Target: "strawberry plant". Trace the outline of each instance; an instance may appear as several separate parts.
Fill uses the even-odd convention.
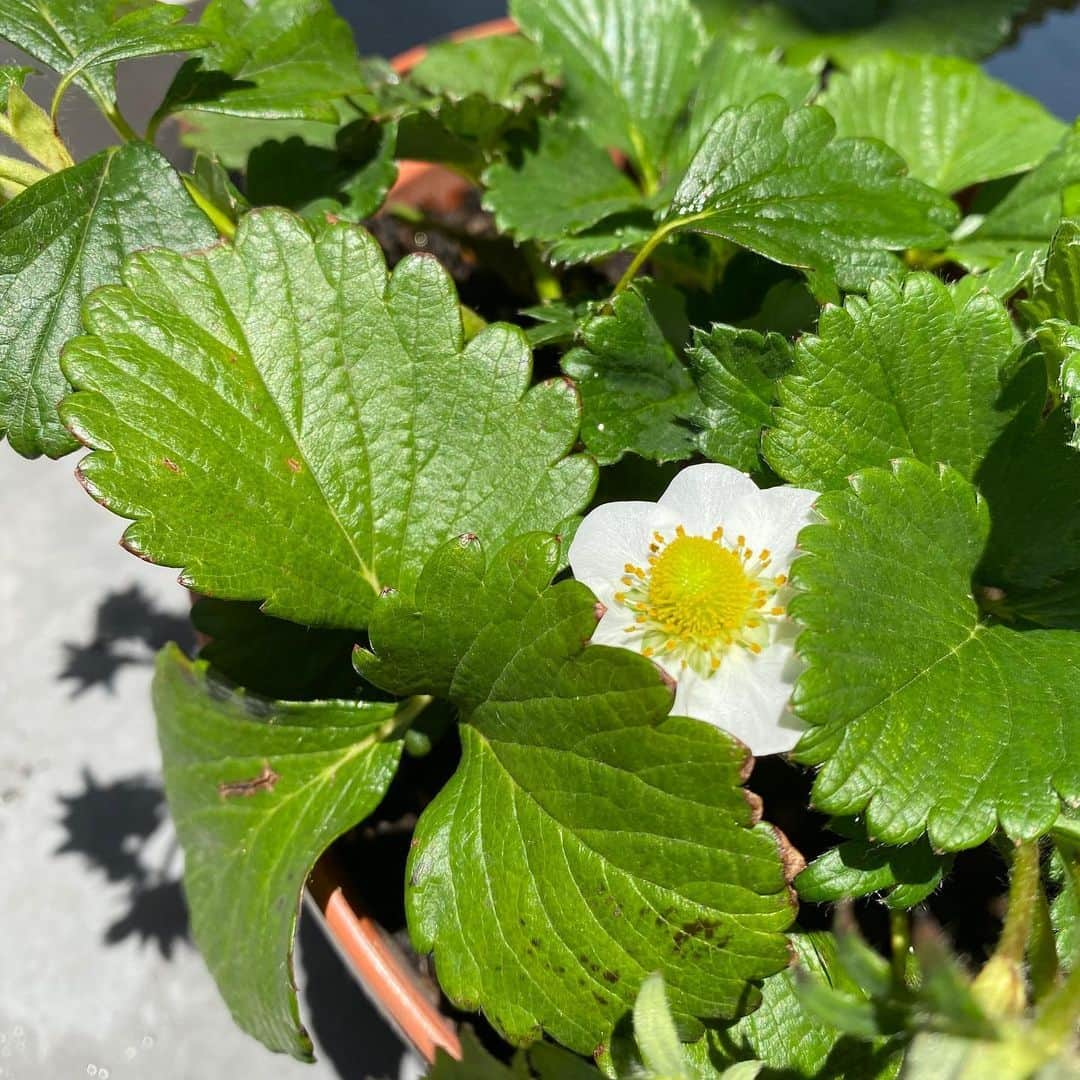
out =
[[[416,952],[430,956],[446,1002],[488,1030],[432,1064],[431,1077],[1077,1077],[1080,737],[1080,133],[976,66],[1029,13],[1022,1],[816,5],[745,0],[510,0],[517,33],[436,45],[407,72],[362,55],[328,0],[211,0],[197,21],[173,5],[85,0],[4,0],[0,35],[60,77],[50,100],[27,66],[0,67],[0,432],[17,454],[58,457],[86,447],[76,473],[91,496],[120,518],[130,552],[179,571],[206,642],[197,658],[164,649],[153,688],[168,800],[184,850],[193,934],[238,1025],[274,1050],[310,1058],[290,969],[298,906],[313,866],[333,844],[359,884],[391,893]],[[146,131],[135,131],[116,100],[117,65],[166,52],[185,58]],[[86,94],[116,129],[117,145],[75,162],[55,121],[67,94]],[[393,806],[408,832],[408,862],[359,858],[355,831]],[[399,161],[427,162],[457,202],[426,202],[398,183]],[[991,908],[997,871],[1009,878],[1002,926],[972,941],[956,912]],[[154,146],[163,124],[177,124],[195,159],[180,172]]]

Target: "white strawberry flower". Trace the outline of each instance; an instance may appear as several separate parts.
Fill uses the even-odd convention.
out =
[[[745,474],[722,464],[700,464],[680,471],[658,502],[620,502],[600,506],[586,515],[570,547],[569,561],[575,577],[593,591],[606,609],[592,637],[593,642],[633,649],[649,657],[677,681],[673,713],[703,720],[733,734],[758,755],[790,751],[798,740],[803,726],[788,708],[792,687],[803,667],[793,648],[798,629],[786,612],[791,593],[788,581],[799,531],[814,519],[815,492],[789,486],[761,489]]]

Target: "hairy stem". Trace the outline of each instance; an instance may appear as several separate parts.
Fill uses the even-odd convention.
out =
[[[891,909],[889,913],[890,927],[891,964],[894,980],[900,985],[904,985],[906,981],[907,963],[910,952],[911,938],[910,918],[907,910]]]
[[[1033,913],[1031,937],[1028,948],[1029,970],[1034,999],[1040,1001],[1053,991],[1058,984],[1059,976],[1059,966],[1049,907],[1043,882],[1040,874]]]
[[[1038,897],[1041,891],[1040,862],[1038,842],[1034,840],[1020,843],[1016,849],[1011,870],[1008,906],[1005,923],[994,955],[1019,965],[1023,962],[1031,932]]]
[[[182,180],[187,191],[191,198],[209,219],[221,236],[230,241],[234,238],[237,230],[236,223],[218,207],[205,197],[204,193],[196,186],[188,176],[184,175]]]
[[[1046,1000],[1037,1018],[1036,1027],[1051,1049],[1057,1050],[1065,1046],[1075,1035],[1077,1024],[1080,1019],[1080,963],[1076,963],[1063,984],[1051,997]]]

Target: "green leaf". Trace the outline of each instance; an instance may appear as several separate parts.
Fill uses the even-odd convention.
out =
[[[221,598],[264,601],[265,612],[310,625],[364,626],[376,595],[385,586],[407,589],[429,554],[449,537],[468,530],[499,540],[532,528],[555,529],[589,500],[595,481],[595,464],[583,457],[564,458],[576,438],[577,394],[560,378],[530,389],[531,357],[521,330],[493,324],[465,345],[457,295],[449,275],[429,257],[407,258],[390,277],[375,239],[355,225],[329,224],[314,240],[297,217],[268,209],[243,218],[234,246],[220,245],[186,259],[165,252],[140,255],[127,262],[123,287],[100,291],[86,307],[90,336],[72,344],[64,361],[72,383],[84,390],[64,403],[64,419],[94,451],[79,467],[88,489],[115,512],[133,519],[123,543],[152,561],[185,568],[183,578],[194,590]]]
[[[295,135],[283,142],[267,141],[252,150],[248,159],[246,175],[248,196],[255,205],[276,205],[294,209],[310,220],[319,220],[330,214],[348,221],[359,222],[372,215],[383,203],[398,176],[396,160],[397,129],[395,124],[360,119],[340,129],[334,149],[311,146]]]
[[[951,253],[964,265],[975,269],[992,265],[1017,252],[1046,249],[1063,217],[1063,192],[1071,185],[1080,183],[1080,133],[1074,129],[1065,135],[1060,144],[1033,170],[1021,179],[985,216],[977,228],[955,244]]]
[[[802,900],[818,903],[830,903],[885,892],[883,899],[886,906],[895,909],[909,908],[921,903],[935,891],[952,864],[952,856],[935,854],[924,836],[904,847],[890,847],[870,842],[862,823],[846,822],[832,827],[851,837],[814,860],[797,878],[796,885]]]
[[[724,111],[733,106],[747,106],[763,96],[774,95],[782,97],[792,109],[804,105],[817,86],[819,78],[815,72],[787,66],[752,51],[735,47],[721,37],[713,42],[703,59],[684,135],[675,156],[679,173],[687,165],[705,137]]]
[[[34,71],[30,68],[0,67],[0,134],[15,142],[22,150],[51,173],[74,165],[73,159],[58,134],[49,114],[32,100],[22,89],[26,76]]]
[[[594,143],[588,130],[557,116],[540,122],[535,151],[523,150],[492,166],[484,175],[484,206],[494,214],[498,228],[520,240],[554,240],[568,233],[579,232],[617,214],[642,208],[642,195],[629,178],[614,164],[606,150]],[[568,186],[566,177],[574,177],[574,183]]]
[[[643,1062],[650,1075],[667,1080],[691,1080],[682,1045],[666,997],[663,976],[655,971],[644,980],[633,1007],[633,1024],[635,1039]]]
[[[208,45],[213,39],[206,29],[181,23],[186,13],[184,9],[173,4],[154,4],[131,11],[112,22],[105,31],[85,44],[77,58],[65,71],[53,99],[52,114],[56,115],[60,101],[70,83],[86,73],[103,69],[107,77],[111,77],[117,63],[126,60],[193,50]]]
[[[985,1077],[993,1077],[997,1080],[1078,1080],[1080,1076],[1080,1063],[1070,1051],[1050,1061],[1048,1051],[1020,1037],[998,1041],[969,1039],[941,1033],[923,1032],[916,1035],[906,1053],[900,1080],[980,1080]]]
[[[648,191],[658,186],[657,164],[665,158],[674,125],[697,81],[705,41],[700,19],[688,0],[638,0],[630,5],[619,0],[511,0],[510,11],[524,32],[539,42],[545,55],[557,59],[563,70],[569,114],[586,119],[591,138],[600,146],[617,148],[631,157]]]
[[[849,296],[843,308],[829,307],[822,312],[817,335],[803,337],[796,346],[794,369],[781,379],[774,428],[764,437],[767,462],[787,481],[818,490],[843,486],[850,473],[869,466],[884,466],[895,457],[912,457],[930,464],[944,461],[970,479],[1018,409],[1030,404],[1026,399],[1003,401],[1007,375],[1012,371],[1015,347],[1012,323],[1005,307],[987,293],[978,294],[961,305],[945,284],[928,274],[912,274],[901,282],[874,282],[866,299]]]
[[[820,102],[835,118],[839,136],[877,137],[900,153],[909,166],[910,175],[948,194],[977,183],[1024,172],[1039,164],[1061,139],[1066,127],[1037,102],[990,77],[976,65],[956,58],[887,53],[860,60],[848,74],[834,74]]]
[[[456,42],[445,42],[433,46],[410,73],[411,82],[429,91],[452,99],[463,100],[475,95],[493,103],[513,109],[520,108],[545,92],[544,77],[548,66],[536,44],[520,35],[501,35]]]
[[[176,76],[157,115],[157,119],[183,109],[253,118],[297,117],[333,123],[339,119],[338,100],[366,93],[367,77],[358,58],[349,25],[336,14],[329,0],[263,0],[253,5],[244,0],[210,0],[198,25],[210,33],[214,43],[184,64]]]
[[[786,970],[770,977],[764,984],[760,1008],[731,1027],[711,1033],[706,1040],[692,1049],[696,1060],[703,1064],[725,1059],[753,1057],[766,1063],[765,1076],[815,1079],[825,1077],[889,1080],[897,1075],[899,1060],[897,1046],[880,1039],[867,1043],[849,1036],[807,1011],[798,988],[795,970]],[[839,961],[835,939],[825,932],[791,934],[790,940],[801,977],[849,996],[855,1002],[866,1003],[867,994],[846,974]]]
[[[689,331],[682,295],[672,290],[661,290],[644,284],[615,298],[610,315],[601,315],[586,322],[581,331],[582,346],[568,353],[561,362],[565,373],[576,381],[583,405],[582,440],[601,465],[613,464],[628,451],[658,462],[686,459],[695,453],[695,433],[688,418],[701,409],[697,392],[679,353]],[[681,325],[673,341],[669,339],[661,322],[663,306],[675,307],[674,320]]]
[[[992,530],[976,576],[986,606],[1004,618],[1025,620],[1042,626],[1080,628],[1080,455],[1066,444],[1071,425],[1060,407],[1045,417],[1030,418],[1022,412],[994,446],[977,475],[977,485],[991,508]],[[1042,364],[1037,353],[1032,364]],[[1042,397],[1035,397],[1034,404],[1041,405]]]
[[[462,1060],[454,1060],[441,1048],[437,1053],[435,1063],[426,1074],[427,1080],[596,1080],[600,1075],[593,1064],[557,1046],[547,1043],[540,1043],[526,1050],[519,1050],[508,1065],[499,1061],[487,1051],[469,1028],[465,1027],[461,1032]]]
[[[662,971],[675,1020],[693,1031],[695,1018],[730,1017],[754,1006],[757,995],[750,983],[776,971],[787,961],[783,930],[793,917],[775,835],[755,817],[740,785],[746,750],[711,725],[667,716],[672,692],[649,661],[631,651],[586,644],[596,624],[595,597],[572,580],[544,588],[558,564],[558,543],[534,535],[513,542],[487,562],[475,538],[466,537],[439,550],[419,580],[414,598],[400,594],[379,600],[369,629],[374,654],[356,654],[363,675],[390,692],[421,685],[454,701],[461,712],[463,757],[457,773],[421,817],[410,856],[407,907],[412,938],[421,951],[434,951],[440,982],[450,998],[462,1007],[479,1008],[512,1041],[534,1040],[543,1029],[570,1048],[590,1053],[633,1002],[640,983],[651,971]]]
[[[783,0],[696,0],[711,31],[724,33],[765,50],[783,48],[792,64],[826,56],[848,63],[863,55],[885,49],[957,55],[977,59],[991,54],[1009,35],[1014,17],[1027,9],[1031,0],[914,0],[844,0],[840,2],[815,3]]]
[[[191,914],[193,936],[238,1024],[271,1049],[310,1060],[312,1046],[300,1023],[291,969],[291,955],[301,891],[317,857],[339,836],[361,821],[379,804],[396,770],[402,745],[398,735],[405,713],[391,704],[372,705],[351,701],[300,703],[269,702],[226,691],[211,680],[205,663],[190,663],[174,645],[159,656],[153,691],[168,802],[185,855],[185,890]]]
[[[1039,269],[1029,298],[1018,301],[1017,306],[1031,327],[1050,319],[1057,319],[1080,326],[1080,221],[1067,219],[1062,221],[1052,241],[1044,263]]]
[[[355,693],[359,682],[350,660],[356,636],[352,631],[318,629],[271,617],[263,613],[257,604],[226,601],[201,596],[193,607],[191,615],[194,628],[208,639],[198,656],[234,684],[265,697],[292,701],[334,697],[352,697]]]
[[[1080,863],[1076,863],[1076,855],[1072,854],[1073,868],[1068,867],[1066,857],[1061,851],[1054,851],[1049,865],[1051,878],[1059,885],[1059,891],[1051,906],[1051,917],[1058,957],[1063,969],[1070,971],[1080,959]]]
[[[116,96],[115,61],[166,52],[185,50],[205,40],[206,35],[175,25],[184,15],[183,9],[166,4],[140,2],[140,9],[114,20],[115,0],[6,0],[0,8],[0,36],[62,74],[75,68],[79,69],[78,81],[104,105],[114,106]]]
[[[693,419],[700,430],[697,441],[700,451],[707,457],[747,472],[755,472],[761,468],[759,453],[762,430],[772,422],[772,409],[777,393],[777,380],[792,365],[792,346],[783,336],[771,332],[763,335],[755,331],[716,324],[710,332],[695,331],[694,345],[688,352],[689,366],[700,396],[701,410]]]
[[[767,96],[748,106],[727,110],[706,135],[662,218],[665,233],[687,228],[722,237],[783,264],[803,267],[833,276],[843,288],[858,289],[890,270],[894,262],[886,249],[941,246],[947,238],[942,226],[951,224],[955,215],[952,201],[903,175],[903,161],[888,148],[868,140],[834,139],[835,125],[826,111],[813,105],[790,112],[783,100]]]
[[[251,209],[250,203],[233,183],[227,170],[218,159],[202,153],[197,153],[193,161],[191,174],[183,176],[185,186],[197,203],[218,226],[223,235],[227,235],[243,215]],[[222,222],[228,223],[223,229]]]
[[[45,453],[55,458],[73,450],[76,445],[57,417],[57,404],[69,389],[58,362],[62,345],[79,330],[79,311],[85,297],[97,287],[116,280],[123,257],[137,249],[161,245],[183,250],[211,243],[217,236],[205,217],[188,198],[178,176],[161,156],[147,145],[135,144],[105,152],[42,180],[0,209],[0,292],[5,298],[0,324],[0,435],[6,434],[13,449],[30,458]]]
[[[239,171],[245,170],[250,153],[257,147],[270,140],[284,141],[297,136],[308,145],[333,151],[340,126],[356,118],[356,111],[342,106],[339,110],[339,119],[331,124],[297,118],[273,119],[253,119],[209,112],[191,112],[184,114],[179,140],[185,147],[216,157],[226,168]]]
[[[826,524],[809,526],[799,537],[805,555],[793,567],[793,579],[802,592],[791,604],[792,616],[805,626],[798,647],[808,666],[795,688],[792,708],[811,726],[796,750],[797,759],[822,766],[814,785],[814,806],[836,815],[866,814],[867,832],[886,843],[907,843],[926,828],[936,850],[954,850],[982,843],[999,825],[1015,840],[1045,833],[1057,816],[1061,802],[1080,798],[1080,730],[1072,721],[1080,678],[1074,659],[1080,636],[1075,631],[1033,629],[1022,632],[982,615],[972,597],[972,579],[991,530],[987,506],[958,472],[904,459],[889,472],[870,468],[853,477],[851,490],[826,493],[816,505]]]

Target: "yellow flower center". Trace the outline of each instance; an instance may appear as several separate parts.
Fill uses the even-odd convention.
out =
[[[705,537],[682,535],[669,543],[653,564],[649,578],[649,619],[681,638],[714,638],[740,628],[745,622],[752,606],[755,585],[744,572],[745,562],[733,551]]]
[[[710,536],[689,536],[681,525],[670,543],[661,533],[654,533],[647,569],[627,563],[622,581],[627,588],[614,598],[634,613],[634,623],[626,632],[641,635],[643,655],[667,654],[705,677],[717,670],[725,653],[734,645],[759,654],[770,639],[769,621],[785,615],[785,608],[776,605],[776,593],[788,582],[785,575],[768,576],[771,554],[767,549],[755,553],[740,535],[733,546],[725,541],[723,528],[717,527]]]

